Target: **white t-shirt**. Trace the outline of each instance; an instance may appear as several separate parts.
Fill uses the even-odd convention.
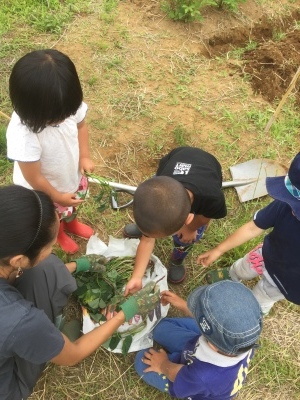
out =
[[[78,132],[77,125],[84,120],[88,106],[83,102],[74,116],[71,116],[56,126],[47,126],[44,130],[39,133],[34,133],[23,124],[22,124],[18,115],[14,112],[8,126],[6,135],[7,139],[7,158],[14,160],[13,183],[32,189],[28,182],[24,178],[17,161],[24,162],[31,162],[40,161],[42,174],[57,191],[62,192],[74,192],[77,190],[81,177],[79,169],[79,151]]]

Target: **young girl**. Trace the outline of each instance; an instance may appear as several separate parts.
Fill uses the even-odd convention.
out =
[[[51,361],[57,365],[68,366],[74,365],[88,356],[106,341],[124,322],[129,320],[136,314],[146,313],[156,307],[160,297],[154,303],[147,288],[127,300],[120,306],[122,309],[101,326],[71,342],[55,325],[56,321],[67,301],[68,295],[76,289],[76,283],[70,272],[79,271],[76,261],[66,265],[51,252],[59,227],[59,222],[52,200],[44,193],[13,185],[0,188],[0,307],[1,311],[0,326],[0,400],[26,400],[30,395],[47,362]]]
[[[57,241],[65,252],[72,254],[78,250],[78,246],[65,232],[69,232],[84,238],[89,238],[93,233],[92,228],[79,222],[76,217],[75,208],[83,202],[87,189],[87,179],[83,174],[94,170],[94,163],[90,160],[87,127],[84,121],[88,106],[83,102],[83,93],[75,66],[68,56],[56,50],[50,49],[34,51],[27,54],[17,61],[13,68],[9,82],[9,92],[14,111],[7,132],[7,148],[8,158],[14,160],[14,166],[13,179],[14,183],[31,189],[40,190],[48,194],[54,203],[59,213],[61,221]]]

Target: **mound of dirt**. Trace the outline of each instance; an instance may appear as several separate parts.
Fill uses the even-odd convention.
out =
[[[280,99],[284,95],[300,64],[300,36],[299,31],[288,33],[282,40],[277,42],[271,41],[261,44],[257,49],[250,51],[246,51],[244,55],[245,64],[244,71],[251,76],[251,82],[254,92],[259,93],[267,100],[271,102],[276,99]],[[300,105],[300,100],[299,83],[296,83],[295,94],[296,105]]]

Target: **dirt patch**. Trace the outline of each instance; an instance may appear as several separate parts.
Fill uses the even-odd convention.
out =
[[[271,10],[253,0],[249,0],[241,5],[239,13],[221,12],[211,7],[206,8],[203,13],[203,22],[185,23],[175,22],[162,12],[159,1],[132,0],[121,2],[114,22],[100,21],[97,13],[80,17],[69,27],[68,31],[55,46],[73,59],[80,74],[86,100],[89,106],[88,122],[93,142],[92,153],[98,173],[120,182],[136,185],[154,172],[161,156],[178,145],[187,144],[202,147],[214,153],[220,153],[220,158],[224,171],[237,160],[241,160],[254,147],[257,140],[257,128],[249,126],[247,120],[235,121],[240,127],[238,135],[232,133],[233,118],[238,118],[246,107],[250,109],[258,103],[262,105],[282,97],[299,64],[296,22],[300,17],[295,5],[289,4],[289,9],[274,3]],[[226,141],[232,144],[231,160],[222,156]],[[178,131],[183,126],[186,133],[184,140],[178,140]],[[275,60],[271,66],[262,64],[267,57]],[[245,94],[250,94],[247,102],[241,101]],[[243,49],[252,47],[247,52],[243,60]],[[278,154],[276,142],[272,151]],[[273,52],[282,54],[275,59]],[[284,157],[279,155],[279,159],[285,163]]]
[[[257,44],[256,50],[245,51],[244,58],[243,73],[249,74],[252,87],[255,94],[261,94],[264,99],[271,102],[282,97],[290,83],[300,63],[300,37],[299,30],[295,30],[295,21],[300,20],[300,13],[298,9],[288,11],[284,13],[279,13],[274,4],[273,12],[264,12],[264,9],[255,2],[250,1],[241,5],[239,14],[230,13],[225,10],[219,11],[212,7],[207,7],[202,10],[203,18],[203,23],[177,24],[177,38],[182,41],[181,34],[184,29],[191,38],[186,46],[191,50],[210,58],[223,55],[238,48]],[[150,20],[155,21],[160,17],[164,19],[158,1],[131,0],[140,10],[146,21],[151,25]],[[175,24],[170,21],[163,20],[166,31],[174,29]],[[296,105],[300,105],[299,85],[295,86]],[[177,40],[173,35],[172,43]]]
[[[279,42],[275,42],[271,41],[263,44],[257,49],[245,53],[245,66],[244,71],[251,75],[251,81],[252,87],[255,93],[261,93],[264,98],[271,102],[276,99],[280,99],[286,91],[290,83],[300,64],[300,38],[299,31],[289,33],[289,34]],[[295,90],[295,99],[298,106],[300,104],[299,82]]]

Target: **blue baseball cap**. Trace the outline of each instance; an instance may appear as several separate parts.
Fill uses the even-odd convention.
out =
[[[298,153],[293,160],[291,164],[287,175],[278,177],[268,177],[266,180],[266,185],[268,194],[273,198],[281,201],[286,203],[290,206],[294,213],[297,219],[300,220],[300,153]]]
[[[262,328],[262,314],[260,306],[253,294],[251,290],[241,283],[228,280],[224,280],[210,285],[201,286],[194,290],[189,296],[187,300],[188,307],[199,325],[201,332],[206,338],[210,342],[218,348],[222,352],[229,355],[236,355],[246,351],[245,349],[255,345],[260,335]]]

